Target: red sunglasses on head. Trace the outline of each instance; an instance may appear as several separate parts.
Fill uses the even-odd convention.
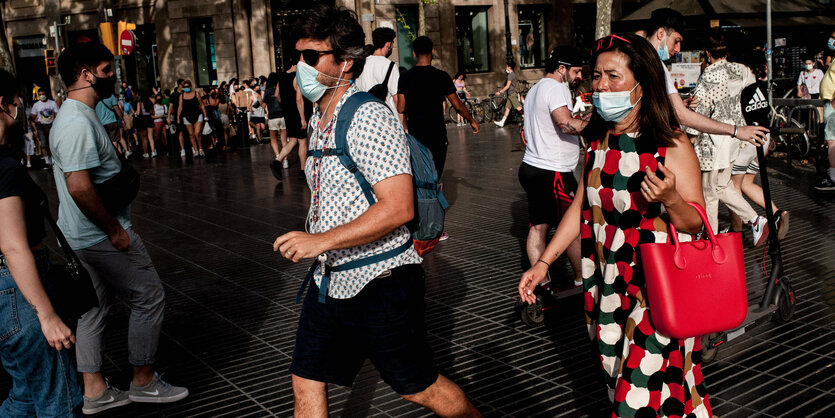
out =
[[[593,55],[610,49],[620,44],[626,43],[627,44],[631,44],[631,42],[624,38],[617,35],[612,34],[599,39],[596,42],[596,47],[591,51],[591,55]]]

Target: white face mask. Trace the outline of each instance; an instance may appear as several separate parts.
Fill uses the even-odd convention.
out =
[[[806,65],[805,66],[806,70],[809,71],[813,71],[814,69],[814,64],[808,64]]]
[[[47,100],[47,96],[45,95],[41,95],[40,94],[39,99],[42,102],[46,102]]]

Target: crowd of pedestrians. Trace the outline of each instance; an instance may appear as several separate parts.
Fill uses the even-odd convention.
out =
[[[454,77],[433,66],[433,40],[422,35],[412,42],[417,65],[401,74],[390,57],[396,33],[387,27],[374,30],[370,48],[355,14],[345,8],[321,5],[307,11],[296,25],[297,65],[262,77],[230,81],[201,89],[183,78],[171,89],[136,92],[127,82],[117,87],[111,53],[101,44],[79,43],[63,50],[57,66],[69,95],[58,104],[36,86],[31,107],[20,96],[22,87],[11,74],[0,71],[0,283],[10,297],[0,307],[18,322],[0,324],[14,330],[0,349],[14,386],[0,410],[2,416],[75,416],[95,413],[134,402],[165,403],[186,398],[188,389],[165,382],[154,370],[166,300],[162,282],[130,218],[130,202],[136,195],[128,158],[199,158],[228,149],[235,136],[260,143],[266,130],[274,157],[269,167],[279,181],[295,148],[312,193],[305,229],[277,236],[272,249],[291,262],[312,262],[298,295],[303,301],[291,367],[297,416],[327,416],[327,383],[350,386],[367,358],[396,393],[443,416],[480,416],[463,391],[439,372],[426,336],[424,272],[407,226],[417,213],[408,133],[429,150],[439,179],[443,175],[448,145],[443,109],[448,102],[477,134],[481,128],[463,104],[468,94],[463,73]],[[770,137],[760,115],[742,109],[741,98],[761,96],[766,82],[762,62],[753,59],[748,66],[728,60],[730,53],[721,32],[712,35],[706,52],[709,62],[690,100],[682,101],[663,62],[680,50],[685,19],[672,9],[658,9],[638,34],[608,35],[591,44],[591,63],[577,47],[561,46],[552,49],[545,63],[545,74],[522,102],[516,93],[515,63],[506,64],[507,82],[497,94],[509,94],[500,128],[513,108],[524,113],[526,146],[518,177],[527,196],[530,227],[525,248],[530,267],[518,281],[519,298],[533,304],[535,286],[548,286],[550,265],[565,252],[572,266],[575,287],[583,286],[588,329],[608,391],[614,416],[712,416],[709,395],[700,366],[700,338],[672,339],[655,330],[647,304],[642,270],[635,253],[639,244],[668,242],[668,223],[687,234],[698,234],[705,226],[690,201],[708,209],[710,227],[718,229],[718,201],[726,203],[738,221],[731,228],[749,225],[756,246],[770,233],[786,236],[789,214],[764,200],[754,181],[756,147],[766,146]],[[72,325],[59,318],[47,295],[49,262],[42,208],[47,198],[25,171],[36,152],[53,171],[59,204],[58,226],[88,272],[99,303]],[[127,349],[134,377],[126,391],[111,385],[102,372],[102,343],[107,316],[117,295],[130,307]],[[830,163],[835,146],[834,73],[815,70],[812,61],[798,79],[798,92],[823,98]],[[594,112],[578,118],[571,93],[582,81],[582,68],[591,64]],[[741,195],[777,213],[778,231],[769,231],[765,222]],[[575,176],[583,143],[587,144],[580,177]]]

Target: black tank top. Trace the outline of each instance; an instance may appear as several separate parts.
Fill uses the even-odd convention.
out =
[[[183,101],[182,116],[185,117],[197,116],[200,112],[198,99],[196,95],[191,99],[185,99],[183,96]]]

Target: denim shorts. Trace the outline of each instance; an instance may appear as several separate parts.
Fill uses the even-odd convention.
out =
[[[422,392],[436,381],[439,375],[426,336],[424,319],[425,307],[425,276],[421,265],[414,264],[401,266],[391,270],[391,276],[374,278],[356,297],[348,299],[335,299],[328,297],[325,304],[317,302],[318,288],[312,280],[303,303],[290,372],[295,375],[306,379],[346,386],[351,386],[365,359],[369,359],[379,371],[382,378],[399,395],[409,395]]]
[[[7,397],[0,407],[0,417],[28,417],[37,416],[64,417],[80,417],[82,401],[81,389],[75,371],[75,362],[70,350],[58,351],[50,347],[42,331],[37,314],[22,294],[7,266],[3,265],[0,269],[0,359],[6,371],[11,376],[12,386]],[[49,267],[48,250],[36,251],[34,255],[39,274],[46,281]]]

